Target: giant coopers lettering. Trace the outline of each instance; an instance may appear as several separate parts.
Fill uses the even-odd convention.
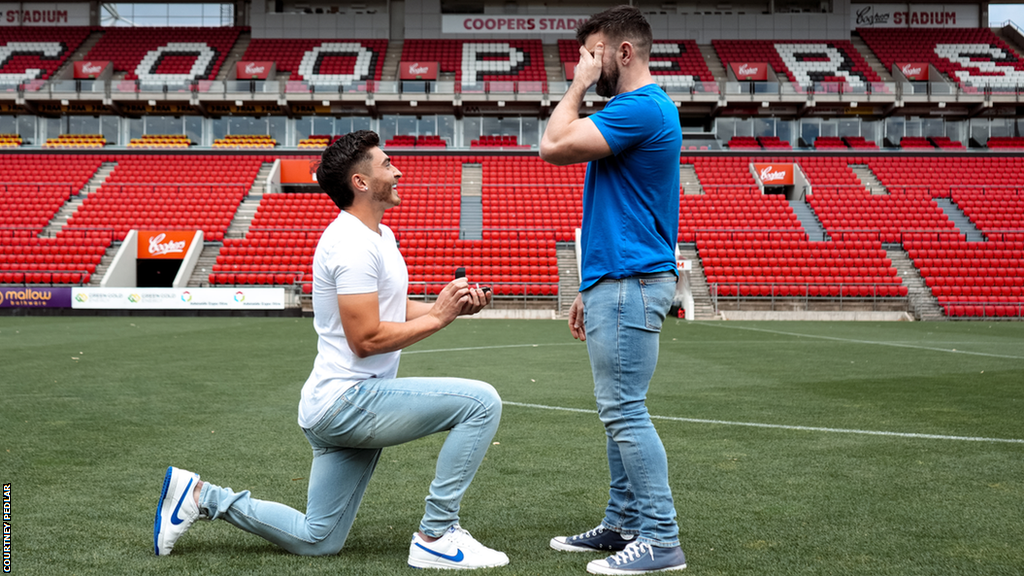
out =
[[[768,64],[761,62],[756,63],[744,62],[732,63],[730,65],[737,79],[743,81],[765,81],[768,79],[767,72]]]
[[[137,259],[173,259],[182,260],[190,247],[196,232],[177,230],[175,231],[139,231],[138,238]]]
[[[792,185],[794,182],[794,169],[793,164],[776,164],[754,163],[755,172],[764,186],[773,186]]]
[[[929,63],[901,63],[897,62],[896,65],[901,72],[908,80],[915,81],[927,81],[929,78]]]

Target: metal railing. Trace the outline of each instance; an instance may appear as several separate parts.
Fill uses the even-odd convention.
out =
[[[826,302],[838,304],[840,311],[844,306],[855,304],[859,309],[870,302],[872,310],[877,310],[884,306],[890,309],[894,306],[909,306],[909,296],[903,284],[846,282],[830,283],[787,282],[783,283],[753,282],[713,282],[708,284],[713,307],[716,313],[721,309],[721,304],[728,302],[733,304],[738,310],[744,303],[769,303],[772,310],[783,304],[790,308],[795,304],[802,305],[806,310],[812,302]]]

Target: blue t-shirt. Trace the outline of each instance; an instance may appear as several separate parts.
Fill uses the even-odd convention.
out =
[[[681,131],[677,107],[656,84],[649,84],[634,91],[614,96],[602,110],[590,116],[610,147],[613,155],[588,163],[583,196],[582,251],[582,275],[580,291],[587,289],[603,278],[619,279],[639,274],[676,270],[675,252],[679,223],[679,207]]]

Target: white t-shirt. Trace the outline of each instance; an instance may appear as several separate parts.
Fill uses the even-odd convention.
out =
[[[302,389],[297,421],[304,428],[312,427],[330,409],[345,390],[368,378],[394,378],[398,371],[400,351],[359,358],[350,348],[341,323],[337,296],[377,292],[380,320],[384,322],[402,322],[406,320],[408,272],[392,231],[386,226],[380,225],[381,234],[377,234],[348,212],[344,211],[326,228],[318,243],[313,262],[313,294],[314,326],[318,336],[318,353],[311,373]]]

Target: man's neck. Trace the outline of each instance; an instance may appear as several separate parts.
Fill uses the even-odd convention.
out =
[[[621,78],[619,84],[619,90],[616,95],[623,94],[637,90],[643,87],[654,83],[653,76],[650,74],[649,69],[645,69],[633,78]]]
[[[383,216],[383,210],[375,210],[374,207],[364,204],[353,204],[344,210],[358,219],[368,228],[377,234],[381,234],[380,226]]]

